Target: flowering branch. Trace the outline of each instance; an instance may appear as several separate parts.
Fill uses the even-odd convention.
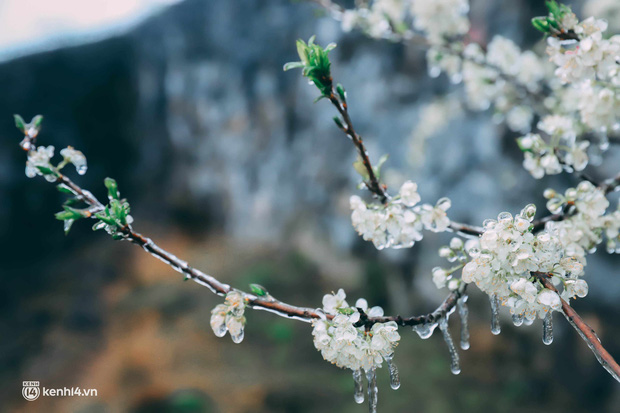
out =
[[[595,332],[564,299],[560,298],[562,311],[567,320],[579,333],[602,366],[617,380],[620,380],[620,366],[610,354],[606,351]],[[558,293],[558,291],[550,280],[552,274],[537,272],[532,272],[532,275],[538,279],[545,288]]]
[[[213,277],[191,266],[185,261],[157,245],[153,240],[133,230],[132,226],[130,222],[116,227],[116,239],[129,241],[141,247],[150,254],[197,283],[208,288],[217,295],[224,296],[234,290],[242,293],[246,305],[254,309],[268,311],[283,317],[308,322],[317,319],[333,319],[334,315],[324,313],[311,308],[294,306],[276,299],[260,286],[253,287],[254,294],[237,290]],[[84,202],[89,207],[83,210],[80,218],[101,219],[99,214],[107,208],[104,204],[97,199],[91,192],[82,188],[65,175],[55,168],[46,167],[43,174],[51,182],[65,187],[80,201]],[[398,316],[367,317],[362,325],[369,327],[377,323],[385,323],[393,321],[402,326],[411,326],[431,322],[435,322],[454,307],[458,298],[464,293],[464,289],[449,295],[437,309],[431,313],[405,318]],[[29,155],[37,152],[36,140],[41,123],[37,127],[23,129],[25,136],[20,145]]]

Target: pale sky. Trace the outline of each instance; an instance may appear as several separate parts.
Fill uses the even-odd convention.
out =
[[[125,30],[164,6],[179,2],[181,0],[0,0],[0,60],[6,59],[44,49],[90,41],[107,36],[111,33]]]

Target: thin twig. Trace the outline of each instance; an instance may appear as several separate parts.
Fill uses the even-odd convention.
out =
[[[604,368],[617,380],[620,375],[620,366],[615,360],[607,351],[603,346],[595,332],[564,299],[560,298],[562,307],[562,311],[569,322],[579,333],[582,338],[587,342],[589,347]],[[537,272],[531,273],[541,282],[544,287],[559,294],[557,290],[550,280],[550,274]]]
[[[371,164],[367,151],[363,143],[362,137],[358,135],[354,128],[352,121],[348,112],[348,108],[347,103],[338,98],[332,90],[328,98],[330,101],[336,108],[341,116],[344,123],[340,129],[352,140],[356,148],[368,175],[368,181],[366,184],[369,190],[379,199],[381,203],[386,203],[389,198],[385,186],[380,183]]]
[[[153,240],[133,230],[132,225],[125,225],[118,229],[123,236],[122,240],[127,240],[141,247],[150,254],[197,283],[208,288],[215,294],[222,296],[233,290],[231,286],[220,281],[214,277],[192,267],[185,261],[157,245]],[[325,314],[319,310],[311,308],[295,306],[278,300],[269,295],[261,297],[241,291],[244,295],[247,305],[252,308],[272,312],[282,317],[295,319],[306,322],[323,318],[332,319],[335,315]],[[437,320],[455,305],[462,292],[451,293],[434,312],[428,314],[406,318],[400,316],[386,317],[375,317],[367,318],[365,324],[369,327],[376,323],[383,323],[394,321],[401,325],[414,325]],[[55,170],[56,183],[63,184],[72,190],[77,198],[89,206],[90,218],[97,219],[95,213],[104,210],[105,206],[89,191],[82,188],[65,175]],[[33,143],[35,139],[27,136],[25,140]],[[36,146],[32,143],[31,150],[36,150]]]

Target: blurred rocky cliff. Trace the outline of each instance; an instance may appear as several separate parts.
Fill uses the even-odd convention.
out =
[[[54,216],[63,198],[50,184],[24,177],[24,158],[11,114],[46,116],[40,143],[60,148],[71,145],[86,153],[90,169],[78,182],[103,197],[103,177],[116,177],[123,195],[131,201],[137,227],[202,269],[243,288],[249,282],[261,282],[276,295],[303,305],[318,305],[321,295],[341,286],[397,313],[432,310],[442,297],[430,282],[430,269],[441,263],[435,251],[450,238],[430,234],[412,250],[378,252],[355,235],[349,221],[348,200],[356,185],[353,147],[332,123],[333,109],[325,102],[312,103],[317,94],[298,73],[282,72],[282,64],[297,59],[293,40],[317,34],[318,43],[338,42],[332,65],[335,78],[347,87],[353,120],[375,160],[389,152],[388,179],[394,187],[407,178],[418,182],[423,200],[432,203],[441,196],[452,198],[451,218],[476,224],[504,210],[515,211],[535,201],[543,214],[542,189],[551,186],[562,190],[576,182],[565,175],[536,182],[523,169],[514,136],[490,120],[493,114],[464,112],[446,121],[446,127],[425,143],[423,157],[411,155],[411,132],[420,121],[421,106],[438,96],[458,89],[442,78],[428,79],[422,50],[342,32],[336,21],[318,15],[316,6],[284,0],[185,0],[123,34],[98,42],[28,56],[0,64],[0,271],[3,283],[0,289],[0,399],[12,407],[37,411],[35,404],[22,405],[21,379],[98,386],[103,395],[96,401],[54,400],[54,410],[117,411],[166,411],[179,389],[199,389],[207,401],[199,410],[212,403],[222,411],[322,411],[334,408],[354,410],[348,374],[324,363],[312,348],[308,328],[252,313],[246,341],[241,347],[213,338],[208,326],[209,310],[220,300],[190,283],[181,283],[173,272],[135,248],[115,242],[79,222],[66,238]],[[423,402],[421,411],[490,410],[515,411],[534,406],[546,411],[606,409],[620,394],[572,332],[558,328],[561,339],[551,349],[540,345],[539,331],[509,330],[494,342],[489,333],[486,297],[477,296],[476,310],[480,337],[464,358],[461,379],[449,375],[447,351],[411,335],[404,336],[403,375],[418,389],[381,396],[393,411],[409,411],[409,399],[449,388],[454,397]],[[620,282],[616,280],[619,260],[599,254],[590,259],[591,295],[580,304],[600,327],[612,354],[620,354],[620,332],[614,320],[619,314]],[[539,1],[472,2],[472,19],[483,40],[499,32],[529,47],[539,36],[528,28],[529,17],[542,13]],[[590,172],[597,177],[611,176],[619,154],[613,149],[608,162]],[[273,374],[265,379],[259,369]]]

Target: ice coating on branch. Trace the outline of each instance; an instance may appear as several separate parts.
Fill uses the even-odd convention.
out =
[[[364,402],[364,396],[363,383],[364,373],[362,369],[353,370],[354,388],[354,399],[356,403],[360,404]]]
[[[470,341],[469,343],[470,336],[468,324],[468,316],[469,312],[467,304],[468,296],[464,294],[459,298],[457,302],[457,306],[461,324],[460,327],[460,345],[461,349],[466,350],[470,348]]]
[[[456,375],[461,372],[458,352],[455,346],[452,338],[449,331],[448,326],[447,316],[440,319],[439,323],[439,327],[443,335],[445,341],[448,347],[451,359],[451,372]]]
[[[497,295],[493,295],[489,297],[490,299],[491,309],[492,313],[491,324],[491,330],[492,334],[497,335],[501,333],[501,327],[499,319],[499,300]]]
[[[452,204],[448,198],[442,198],[433,206],[429,204],[418,204],[421,198],[417,192],[417,184],[408,180],[400,188],[399,195],[385,204],[373,203],[367,204],[358,196],[350,197],[351,217],[353,226],[364,240],[372,241],[377,249],[392,248],[408,248],[412,246],[423,238],[422,231],[424,229],[435,232],[443,232],[447,230],[450,224],[446,212]]]
[[[393,360],[392,355],[389,355],[384,357],[389,370],[390,378],[390,385],[392,389],[396,390],[400,387],[400,383],[399,372],[397,367],[394,363]]]
[[[608,363],[608,362],[604,360],[598,350],[594,346],[592,342],[587,338],[583,332],[575,323],[572,317],[570,317],[564,313],[562,313],[565,317],[569,323],[579,334],[582,339],[583,339],[595,356],[597,360],[601,365],[616,381],[620,382],[620,377]],[[598,340],[598,337],[595,338]]]
[[[543,320],[543,333],[542,340],[545,345],[550,345],[553,341],[553,330],[552,313],[551,311],[547,313],[547,314]]]
[[[228,330],[234,343],[240,343],[244,337],[244,328],[246,320],[244,316],[244,312],[246,304],[244,296],[242,292],[235,290],[231,290],[226,296],[224,304],[217,305],[212,311],[210,323],[216,337],[223,337]]]
[[[425,322],[426,323],[418,324],[413,326],[413,331],[414,331],[418,334],[421,339],[427,339],[432,336],[432,335],[434,331],[438,325],[438,323],[436,322],[429,323]]]

